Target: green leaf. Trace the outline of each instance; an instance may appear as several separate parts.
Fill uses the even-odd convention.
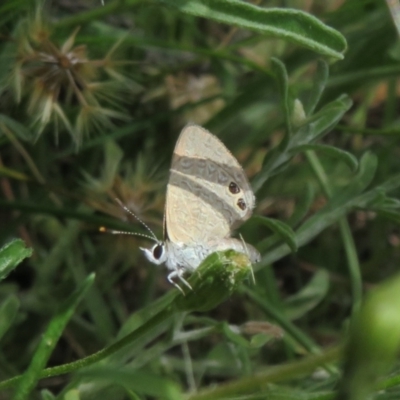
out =
[[[311,143],[321,137],[336,125],[351,106],[353,102],[346,96],[341,96],[330,103],[309,119],[306,125],[302,127],[294,134],[289,143],[288,150],[302,145]],[[263,166],[261,170],[252,181],[253,190],[256,192],[260,189],[268,178],[274,174],[279,167],[290,161],[293,156],[289,151],[281,152],[276,148],[267,154],[263,162]]]
[[[223,333],[228,340],[237,345],[241,347],[248,348],[249,348],[250,344],[248,340],[243,337],[242,335],[237,332],[235,332],[226,322],[222,322],[224,323],[221,323],[220,328]]]
[[[250,347],[253,348],[257,349],[262,347],[267,343],[274,339],[273,336],[263,333],[259,333],[251,337],[250,342]]]
[[[308,119],[306,124],[298,130],[298,131],[293,137],[291,141],[290,149],[300,145],[307,144],[320,138],[331,130],[342,118],[345,113],[349,110],[352,105],[352,101],[347,95],[342,95],[326,105],[314,115]]]
[[[279,146],[279,151],[283,151],[287,148],[290,139],[292,135],[291,116],[291,107],[289,95],[289,88],[288,77],[286,69],[284,64],[279,60],[275,58],[271,58],[271,64],[272,68],[275,74],[276,81],[277,81],[280,94],[281,98],[281,102],[284,115],[285,126],[286,130],[285,135],[282,141]]]
[[[278,8],[266,8],[253,5],[243,1],[233,0],[158,0],[158,2],[177,8],[181,11],[195,16],[207,18],[216,21],[263,33],[273,37],[281,38],[286,40],[308,48],[320,54],[337,59],[343,59],[343,53],[346,49],[347,45],[345,38],[337,31],[329,27],[316,18],[309,14],[298,10]]]
[[[0,340],[11,326],[14,320],[20,305],[19,299],[14,295],[9,295],[6,299],[2,304],[0,308]]]
[[[28,398],[29,394],[33,389],[53,350],[66,325],[73,314],[76,307],[94,282],[95,275],[91,273],[80,286],[65,302],[57,314],[53,318],[49,324],[37,348],[29,366],[19,381],[12,400],[23,400]]]
[[[16,239],[3,246],[0,250],[0,280],[4,279],[22,260],[32,255],[32,248],[25,248],[25,243],[20,239]]]
[[[296,235],[290,226],[278,220],[260,216],[255,216],[254,219],[261,222],[269,228],[275,233],[281,237],[281,239],[285,241],[288,245],[291,248],[292,252],[296,252],[298,247],[296,240]]]
[[[288,319],[293,320],[300,318],[314,308],[324,299],[328,292],[329,286],[329,274],[324,270],[320,269],[315,274],[306,286],[305,286],[297,293],[289,297],[285,300],[285,313]]]
[[[317,69],[313,77],[313,86],[309,93],[306,93],[304,97],[307,99],[302,102],[304,108],[305,114],[308,116],[312,115],[319,101],[326,86],[328,80],[329,74],[329,68],[327,63],[323,60],[319,60],[317,65]]]
[[[332,157],[340,159],[344,162],[354,171],[356,171],[358,167],[358,161],[356,157],[350,153],[346,151],[333,146],[318,144],[304,144],[291,149],[290,152],[294,154],[300,152],[311,150],[322,152]]]

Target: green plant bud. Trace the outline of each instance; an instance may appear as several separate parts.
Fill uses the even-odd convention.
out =
[[[207,311],[215,307],[235,292],[239,286],[251,271],[251,265],[248,257],[244,254],[231,250],[223,252],[214,253],[207,257],[192,275],[189,282],[193,289],[193,291],[185,287],[185,294],[179,294],[175,299],[173,303],[177,310],[182,311]]]
[[[291,120],[292,118],[292,123],[295,127],[299,127],[300,126],[305,122],[306,118],[306,116],[302,102],[298,99],[297,98],[294,100]]]
[[[343,400],[347,399],[356,400],[366,399],[370,393],[374,390],[377,379],[391,368],[397,356],[400,344],[400,275],[397,276],[384,283],[370,293],[360,311],[354,318],[351,325],[349,342],[347,347],[344,374],[338,397]]]

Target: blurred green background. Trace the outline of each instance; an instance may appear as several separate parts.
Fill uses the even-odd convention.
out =
[[[400,399],[395,359],[400,338],[397,296],[400,288],[395,278],[400,260],[399,211],[400,123],[398,97],[400,4],[393,0],[264,1],[216,0],[111,0],[41,1],[3,0],[0,4],[0,247],[0,331],[0,399],[113,399],[362,399],[371,391],[377,399]],[[162,238],[165,193],[173,148],[181,129],[189,122],[200,124],[220,138],[243,166],[258,198],[253,217],[236,231],[260,251],[263,260],[254,267],[255,283],[250,277],[239,281],[204,311],[195,291],[183,300],[166,280],[167,269],[148,263],[139,248],[153,244],[139,237],[99,233],[99,227],[143,233],[147,230],[115,202],[116,196]],[[379,306],[362,307],[364,296],[386,279],[394,283],[374,298]],[[376,336],[354,355],[340,344],[366,336],[371,331]],[[365,315],[371,326],[357,328],[357,315]],[[377,322],[383,310],[391,310],[390,318]],[[217,266],[235,261],[213,259]],[[378,358],[384,367],[374,367]],[[381,387],[374,384],[381,375]]]

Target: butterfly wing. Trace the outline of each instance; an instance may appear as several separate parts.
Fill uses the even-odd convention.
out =
[[[196,125],[188,125],[182,131],[175,146],[167,189],[165,216],[166,234],[172,242],[190,244],[206,243],[214,239],[230,237],[232,230],[250,217],[255,204],[255,198],[249,183],[240,164],[219,139],[203,128]]]

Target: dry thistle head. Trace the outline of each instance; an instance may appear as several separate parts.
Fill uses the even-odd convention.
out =
[[[117,63],[112,60],[111,56],[116,46],[101,60],[91,60],[88,55],[86,45],[74,45],[78,28],[60,45],[52,41],[50,27],[43,21],[43,9],[38,7],[36,13],[29,18],[22,21],[16,30],[14,52],[10,66],[11,75],[3,85],[3,89],[11,89],[18,104],[25,98],[27,106],[26,110],[31,119],[33,129],[37,136],[41,134],[47,126],[52,125],[58,138],[60,127],[70,133],[77,147],[81,144],[83,136],[87,135],[93,130],[100,131],[113,126],[112,119],[127,120],[127,115],[121,112],[121,91],[133,87],[133,83],[115,69]],[[108,80],[101,79],[108,75]]]

